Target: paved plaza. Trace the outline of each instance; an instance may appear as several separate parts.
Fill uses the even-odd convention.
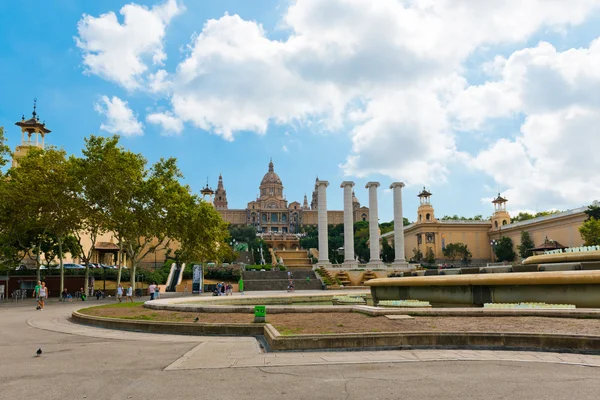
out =
[[[150,334],[100,329],[70,323],[69,316],[74,309],[111,301],[63,304],[53,299],[44,311],[35,311],[33,302],[0,304],[0,399],[146,399],[150,398],[189,399],[235,398],[240,399],[426,399],[434,398],[455,399],[505,398],[534,399],[540,398],[571,399],[596,398],[600,387],[600,356],[592,355],[507,351],[441,350],[404,350],[384,351],[265,353],[256,339],[250,337],[184,336]],[[33,357],[40,346],[43,351],[42,357]]]

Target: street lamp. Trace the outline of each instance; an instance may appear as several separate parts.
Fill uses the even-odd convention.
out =
[[[494,239],[490,241],[490,244],[492,248],[492,262],[494,262],[495,250],[496,247],[498,243],[498,241]]]

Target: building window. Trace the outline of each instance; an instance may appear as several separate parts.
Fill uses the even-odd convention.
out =
[[[417,241],[419,245],[422,244],[422,236],[421,234],[417,234]]]
[[[278,227],[271,227],[271,232],[276,233],[278,233],[279,232]]]
[[[285,214],[284,213],[281,217],[281,221],[283,222],[287,222],[287,215]]]
[[[426,220],[429,221],[430,219],[430,215],[428,212],[426,215]]]
[[[498,228],[498,221],[494,221],[494,224],[495,228]]]
[[[262,216],[262,222],[265,223],[267,222],[267,216],[268,215],[264,214]]]
[[[366,214],[362,214],[362,221],[366,221],[367,217]]]
[[[432,233],[427,233],[426,236],[426,242],[429,243],[433,243],[434,241],[434,234]]]
[[[287,227],[282,227],[282,233],[287,233],[288,231]]]
[[[278,218],[276,213],[272,213],[271,216],[271,222],[278,222]]]
[[[502,223],[502,225],[507,225],[507,221],[505,220],[503,220]]]
[[[419,221],[422,221],[422,216],[423,215],[419,214]]]

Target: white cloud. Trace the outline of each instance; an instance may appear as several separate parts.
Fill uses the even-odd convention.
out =
[[[88,73],[98,75],[108,80],[113,81],[128,89],[135,89],[140,88],[145,74],[149,68],[148,63],[150,59],[154,65],[162,65],[166,57],[163,47],[163,42],[167,26],[172,18],[183,11],[185,7],[176,0],[168,0],[163,4],[149,8],[132,3],[124,6],[120,9],[120,13],[123,17],[123,23],[119,22],[115,13],[111,12],[95,17],[85,14],[78,23],[78,35],[75,39],[78,47],[83,51],[83,61]]]
[[[146,121],[150,123],[155,124],[161,125],[166,134],[179,134],[183,129],[183,122],[179,119],[175,117],[170,113],[154,113],[146,116]]]
[[[581,194],[584,187],[565,174],[576,161],[574,143],[564,140],[569,135],[588,141],[593,130],[583,127],[573,134],[577,120],[592,122],[600,103],[598,46],[559,53],[548,43],[514,52],[510,57],[495,56],[492,49],[518,45],[540,32],[560,32],[583,21],[599,8],[600,0],[581,0],[567,3],[562,0],[511,0],[479,2],[468,0],[296,0],[284,11],[280,25],[290,36],[281,40],[271,40],[261,24],[232,15],[206,21],[200,33],[194,36],[185,57],[175,71],[158,70],[146,73],[147,64],[122,72],[125,78],[109,78],[123,83],[148,78],[149,90],[167,96],[172,104],[169,113],[152,113],[147,120],[179,133],[186,122],[232,141],[238,132],[250,131],[264,135],[271,124],[310,126],[312,130],[348,131],[353,148],[342,166],[346,174],[362,177],[379,173],[414,185],[446,180],[450,162],[465,162],[492,175],[498,184],[509,188],[507,195],[516,203],[542,192],[548,201],[566,202],[567,188]],[[483,128],[491,119],[517,116],[527,118],[518,137],[502,139],[469,160],[457,143],[456,131]],[[479,67],[491,80],[480,86],[469,86],[465,72],[466,62],[475,51],[483,49],[491,55]],[[148,50],[132,52],[161,59],[164,27]],[[120,26],[112,13],[116,26],[144,30],[126,22]],[[160,13],[145,9],[164,22]],[[92,20],[111,21],[106,15]],[[568,155],[555,155],[563,147]]]
[[[96,111],[106,117],[106,122],[101,124],[100,129],[104,130],[110,133],[119,134],[126,136],[137,136],[143,134],[143,124],[139,122],[131,109],[129,108],[128,103],[115,96],[110,99],[106,96],[102,96],[99,103],[94,105]]]
[[[283,144],[282,149],[285,153],[288,153],[289,151],[288,147],[285,145],[284,146]]]
[[[596,156],[594,143],[598,141],[597,127],[600,122],[600,71],[597,67],[600,63],[600,38],[591,43],[589,47],[558,52],[551,44],[542,42],[535,47],[517,51],[508,58],[501,71],[500,80],[469,88],[456,100],[463,105],[451,107],[459,120],[468,125],[480,126],[491,118],[522,112],[526,117],[519,134],[515,139],[501,139],[477,155],[472,162],[473,166],[491,175],[497,183],[509,189],[505,192],[514,207],[531,207],[532,202],[544,209],[554,207],[562,208],[588,203],[600,196],[600,178],[593,171],[600,169],[600,159]],[[467,107],[476,103],[480,107]]]

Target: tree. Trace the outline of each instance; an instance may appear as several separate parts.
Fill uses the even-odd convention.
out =
[[[451,243],[447,244],[443,250],[444,256],[448,258],[452,261],[454,261],[458,258],[465,263],[468,264],[472,258],[472,254],[468,248],[468,246],[462,243],[458,242],[459,243]]]
[[[591,246],[600,245],[600,220],[593,217],[591,217],[586,221],[585,221],[579,229],[581,236],[584,241],[586,246]]]
[[[427,247],[427,249],[425,255],[424,261],[429,264],[435,264],[436,259],[435,256],[435,255],[431,247]]]
[[[383,262],[390,263],[394,261],[395,257],[395,252],[394,247],[390,245],[388,241],[384,238],[383,240],[382,238],[382,245],[381,250],[382,254],[381,254]]]
[[[6,144],[6,140],[4,134],[4,128],[0,126],[0,169],[1,169],[6,165],[8,164],[9,160],[11,154],[10,149]],[[0,180],[2,175],[1,170],[0,172]]]
[[[531,255],[531,249],[535,248],[535,245],[530,235],[527,231],[522,231],[521,234],[521,244],[517,246],[517,249],[521,258],[521,259],[525,259]]]
[[[521,212],[515,216],[511,217],[511,223],[514,223],[529,220],[531,219],[554,214],[561,212],[558,210],[550,210],[548,211],[543,211],[532,214],[525,212]]]
[[[420,262],[423,258],[423,254],[419,249],[415,248],[413,248],[413,256],[411,261],[416,262]]]
[[[441,220],[450,220],[473,221],[480,221],[484,220],[482,215],[477,215],[473,217],[469,217],[459,216],[455,214],[456,215],[450,216],[446,215],[441,218]]]
[[[498,262],[511,261],[515,260],[516,254],[513,249],[513,242],[509,237],[503,236],[497,242],[494,248],[494,252]]]
[[[592,218],[597,219],[595,220],[600,220],[600,205],[598,202],[594,202],[592,205],[588,206],[588,208],[583,212],[588,216],[588,220]]]

